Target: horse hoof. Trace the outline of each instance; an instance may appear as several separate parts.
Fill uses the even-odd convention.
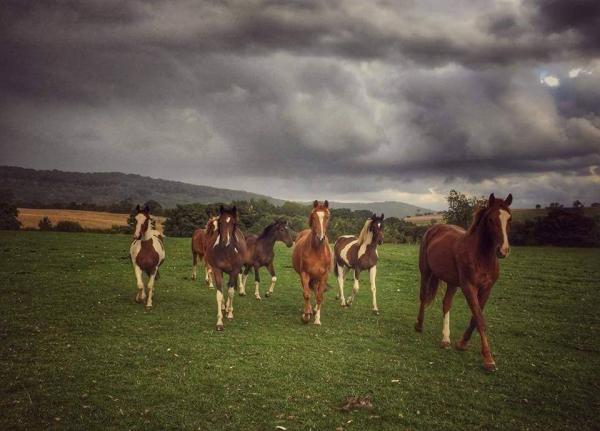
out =
[[[219,332],[224,330],[224,326],[222,324],[218,325],[220,324],[216,325],[216,331],[220,331]]]
[[[443,349],[449,349],[451,345],[450,341],[443,340],[442,342],[441,340],[440,347]]]
[[[373,310],[373,314],[378,316],[380,314],[379,311],[380,310]]]
[[[267,297],[267,298],[271,296],[271,293],[267,292],[265,293],[265,297]]]
[[[315,320],[314,325],[321,326],[321,322],[316,322]]]
[[[340,297],[339,294],[334,297],[336,298],[334,299],[339,300]]]
[[[241,292],[240,291],[239,296],[242,297],[246,296],[246,293],[245,292]]]
[[[232,320],[233,322],[233,317],[227,317],[227,321],[231,322]]]
[[[145,310],[147,311],[152,310],[153,306],[151,305],[147,306],[149,305],[145,305]]]
[[[256,296],[256,299],[259,301],[261,301],[262,298],[260,296]]]
[[[311,318],[309,314],[303,314],[302,317],[302,322],[306,324],[309,323],[310,319]]]
[[[455,348],[458,350],[462,351],[466,351],[468,348],[468,343],[463,341],[464,340],[460,340],[455,343]]]
[[[495,362],[490,362],[492,363],[484,363],[483,366],[486,371],[491,373],[497,371],[497,368]]]
[[[423,331],[423,327],[419,323],[415,323],[415,326],[414,327],[416,331],[421,333]]]

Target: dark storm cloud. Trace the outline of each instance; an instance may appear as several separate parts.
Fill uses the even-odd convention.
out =
[[[284,1],[170,2],[43,1],[24,7],[21,2],[3,2],[0,50],[0,154],[4,163],[83,170],[122,170],[262,192],[291,198],[308,198],[317,189],[337,196],[392,197],[404,189],[417,203],[439,205],[431,189],[444,190],[456,184],[475,190],[511,185],[530,197],[526,183],[553,199],[539,180],[551,174],[555,190],[588,190],[581,196],[597,196],[600,143],[598,37],[596,2],[502,2],[465,0],[460,2],[408,1],[394,2],[288,2]],[[560,85],[540,84],[540,79],[550,74]]]

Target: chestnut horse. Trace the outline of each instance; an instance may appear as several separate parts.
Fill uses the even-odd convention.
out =
[[[372,309],[375,314],[379,314],[376,297],[376,274],[378,257],[377,246],[383,244],[383,224],[384,216],[383,214],[379,217],[374,213],[365,223],[358,237],[350,235],[340,236],[336,241],[334,248],[335,261],[334,268],[335,274],[338,280],[339,293],[337,297],[340,301],[342,307],[352,305],[355,296],[358,292],[359,288],[359,275],[362,270],[368,270],[371,288],[372,298]],[[352,292],[347,301],[344,297],[344,280],[347,270],[351,269],[354,271],[354,284]]]
[[[217,230],[217,217],[210,217],[204,229],[196,229],[192,235],[191,246],[193,259],[192,280],[196,280],[197,276],[197,268],[198,260],[200,260],[204,263],[205,271],[205,282],[208,284],[209,288],[213,288],[212,270],[205,260],[205,255],[208,244],[216,234]]]
[[[447,288],[442,304],[444,316],[441,347],[446,348],[450,346],[449,314],[453,297],[458,287],[462,289],[471,310],[472,318],[460,341],[455,344],[458,350],[466,350],[473,331],[476,327],[480,335],[484,368],[489,371],[497,370],[491,353],[486,333],[486,326],[483,310],[494,284],[499,276],[499,259],[507,256],[509,252],[508,232],[510,227],[511,213],[509,207],[512,202],[512,194],[505,199],[495,199],[493,192],[489,198],[487,206],[476,210],[472,224],[467,231],[457,226],[440,224],[431,227],[425,234],[421,243],[419,265],[421,274],[420,307],[415,328],[418,332],[422,331],[425,306],[434,299],[440,280],[446,282]]]
[[[302,317],[303,323],[308,323],[313,315],[313,311],[310,299],[310,293],[312,289],[316,299],[316,309],[314,320],[314,325],[321,325],[320,314],[323,298],[323,294],[326,289],[327,279],[332,263],[332,256],[327,236],[327,229],[330,213],[327,199],[322,204],[315,200],[313,204],[313,208],[309,217],[309,224],[310,228],[299,233],[292,254],[292,263],[295,270],[300,276],[304,300],[304,308]]]
[[[238,227],[238,213],[235,206],[230,209],[226,209],[221,205],[217,222],[217,235],[212,238],[207,247],[205,257],[207,264],[212,268],[214,280],[216,287],[217,308],[218,308],[216,329],[221,332],[224,328],[223,323],[223,314],[227,312],[227,320],[233,320],[233,302],[234,290],[243,265],[243,259],[247,252],[245,239]],[[223,295],[222,291],[223,277],[223,273],[229,274],[228,287],[228,296],[225,307],[223,304]]]
[[[266,266],[271,276],[271,283],[269,289],[265,294],[266,298],[272,295],[277,278],[273,264],[274,258],[274,245],[276,241],[283,241],[289,249],[293,244],[292,234],[285,220],[276,220],[265,228],[260,235],[247,235],[246,242],[248,251],[245,263],[244,264],[245,268],[240,280],[240,287],[239,296],[245,296],[245,286],[250,270],[254,268],[255,290],[255,296],[257,300],[261,300],[259,289],[260,280],[259,271],[260,267]]]
[[[147,206],[142,210],[138,204],[136,209],[134,239],[130,247],[130,255],[133,266],[137,284],[137,292],[134,300],[139,303],[145,303],[145,308],[150,310],[153,306],[152,300],[153,298],[154,283],[158,276],[159,268],[165,258],[165,251],[163,241],[163,235],[159,231],[152,229],[152,220]],[[143,273],[146,273],[148,277],[147,286],[144,286],[143,277]]]

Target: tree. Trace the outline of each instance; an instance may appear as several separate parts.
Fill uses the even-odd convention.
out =
[[[448,210],[443,212],[443,218],[446,223],[460,226],[466,229],[471,224],[474,209],[479,206],[485,206],[487,201],[484,197],[479,198],[474,196],[468,196],[453,189],[449,193],[447,198],[448,206]]]
[[[548,209],[554,209],[563,208],[563,205],[557,202],[552,202],[548,207]]]
[[[21,224],[18,218],[18,209],[14,203],[14,196],[11,190],[0,190],[0,230],[20,230]]]
[[[577,209],[581,209],[584,208],[584,204],[579,200],[575,200],[573,203],[573,208]]]
[[[53,230],[53,226],[51,220],[46,216],[45,216],[38,222],[38,227],[40,231],[49,231]]]
[[[55,230],[61,232],[83,232],[84,230],[80,223],[75,221],[66,221],[62,220],[64,221],[59,221],[56,226]]]
[[[536,204],[535,208],[537,209],[541,209],[541,205],[540,204]]]

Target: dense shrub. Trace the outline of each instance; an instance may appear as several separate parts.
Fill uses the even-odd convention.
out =
[[[39,230],[44,231],[49,231],[53,230],[53,226],[51,220],[46,216],[45,216],[39,221],[38,226]]]
[[[82,226],[78,222],[74,221],[66,221],[62,220],[64,221],[59,221],[56,225],[55,229],[56,231],[65,232],[83,232],[84,230]]]
[[[10,190],[0,190],[0,230],[20,230],[21,224],[18,218],[18,210],[16,205],[14,202],[14,196]]]

